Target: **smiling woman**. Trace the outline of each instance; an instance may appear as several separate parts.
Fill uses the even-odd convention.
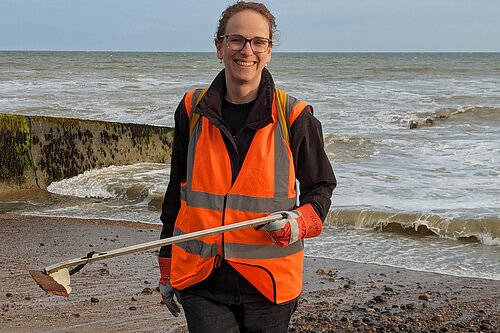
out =
[[[187,92],[175,112],[175,129],[170,179],[163,204],[161,219],[163,223],[162,238],[188,233],[275,214],[281,218],[257,230],[252,228],[202,238],[194,242],[163,247],[158,258],[161,276],[159,287],[164,303],[175,317],[181,311],[174,299],[174,292],[182,304],[190,332],[287,332],[290,319],[297,306],[302,287],[302,274],[304,251],[303,239],[318,236],[331,203],[330,198],[336,182],[331,165],[323,148],[321,124],[312,114],[312,107],[276,88],[272,77],[266,66],[271,60],[276,19],[262,3],[239,1],[223,11],[215,37],[216,56],[225,66],[209,87]],[[300,183],[300,202],[298,206],[296,183]]]

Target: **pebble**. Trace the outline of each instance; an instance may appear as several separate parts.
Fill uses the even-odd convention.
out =
[[[392,316],[391,319],[391,321],[396,322],[401,322],[404,320],[399,317],[397,316]]]
[[[373,300],[374,301],[378,303],[382,303],[386,302],[386,300],[383,296],[379,295],[378,295],[374,297]]]
[[[411,310],[412,310],[416,308],[416,304],[414,303],[410,303],[405,305],[406,309]]]
[[[491,329],[491,325],[487,324],[488,323],[483,323],[480,325],[480,329],[483,330],[489,330]]]
[[[147,287],[142,290],[142,294],[151,294],[153,293],[153,289],[148,287]]]
[[[430,301],[431,299],[430,295],[426,293],[419,295],[419,299],[421,300]]]
[[[9,292],[4,295],[7,297],[13,297],[13,294]]]
[[[314,322],[318,320],[318,316],[314,314],[307,314],[304,319],[309,322]]]
[[[440,315],[436,315],[434,316],[430,319],[434,322],[440,322],[442,321],[442,317]]]
[[[137,310],[137,307],[135,306],[130,306],[129,309],[130,310],[135,311],[133,310]]]
[[[99,301],[99,299],[95,297],[93,297],[89,300],[94,303],[100,302]]]
[[[326,275],[326,273],[324,269],[320,268],[316,270],[316,274],[319,275]]]

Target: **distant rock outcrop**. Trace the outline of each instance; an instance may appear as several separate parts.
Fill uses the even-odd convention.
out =
[[[171,148],[173,137],[173,129],[167,127],[74,119],[49,117],[0,114],[0,193],[21,189],[26,189],[37,187],[44,189],[52,182],[75,176],[87,170],[114,165],[123,165],[142,162],[170,163]]]

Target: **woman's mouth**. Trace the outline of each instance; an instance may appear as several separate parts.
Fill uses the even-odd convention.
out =
[[[257,63],[254,61],[246,61],[235,59],[237,60],[234,60],[235,63],[240,66],[245,67],[250,67]]]

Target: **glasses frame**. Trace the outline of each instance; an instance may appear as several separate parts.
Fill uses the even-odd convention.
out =
[[[234,51],[239,51],[243,50],[247,43],[249,43],[253,53],[263,53],[269,50],[270,47],[272,47],[272,39],[267,38],[263,37],[254,37],[250,39],[248,39],[241,35],[237,34],[225,34],[218,37],[221,39],[232,37],[240,37],[245,40],[245,41],[240,49],[236,49],[232,48],[229,47],[229,43],[228,42],[227,47]],[[268,44],[266,49],[262,51],[255,51],[252,43],[254,39],[267,40]]]

